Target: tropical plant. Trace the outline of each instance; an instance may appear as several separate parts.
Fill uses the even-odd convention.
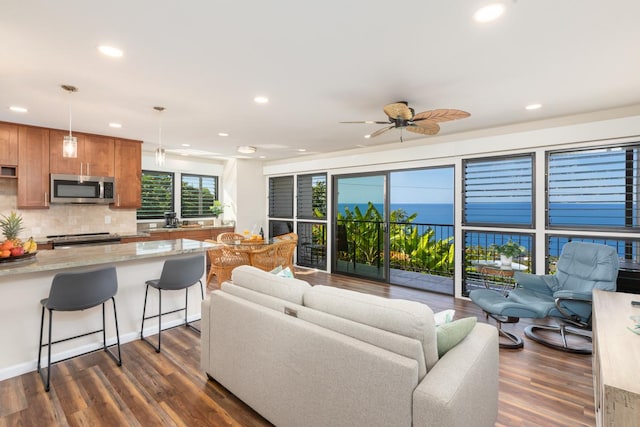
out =
[[[495,243],[491,245],[490,249],[500,254],[511,258],[519,256],[526,253],[526,248],[510,240],[505,243],[501,244]]]
[[[217,218],[220,215],[224,213],[224,209],[225,205],[220,201],[218,200],[214,200],[212,205],[211,205],[209,209],[210,209],[212,216]]]
[[[417,218],[417,213],[409,215],[402,208],[390,212],[390,267],[419,271],[432,272],[453,276],[454,256],[453,236],[440,240],[435,240],[435,231],[430,228],[423,234],[419,234],[419,226],[411,223]],[[338,213],[338,223],[344,225],[348,241],[354,251],[340,253],[341,259],[371,265],[376,265],[381,263],[384,250],[384,245],[382,229],[383,223],[383,217],[370,201],[364,214],[357,205],[352,210],[345,206],[344,213]]]

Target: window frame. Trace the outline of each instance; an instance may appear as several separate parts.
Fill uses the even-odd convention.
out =
[[[557,150],[550,150],[545,153],[545,170],[546,174],[545,185],[545,225],[547,230],[569,230],[602,231],[626,233],[635,233],[640,232],[640,215],[636,214],[635,219],[637,224],[633,225],[634,217],[633,206],[640,203],[640,191],[634,203],[634,187],[640,186],[640,148],[640,142],[590,147],[572,148]],[[558,223],[552,225],[551,221],[554,209],[552,205],[552,198],[557,195],[552,193],[552,156],[573,153],[576,157],[581,153],[586,153],[600,150],[615,151],[625,151],[625,159],[623,163],[624,175],[624,193],[616,193],[620,196],[624,196],[624,217],[622,218],[624,225],[600,224]],[[633,154],[634,150],[637,157],[634,161]],[[586,205],[588,201],[578,202]],[[612,172],[611,168],[605,172]],[[631,150],[631,157],[628,156]],[[591,199],[592,204],[596,203]]]
[[[150,170],[141,170],[141,207],[136,210],[136,220],[138,221],[153,220],[164,219],[164,212],[175,211],[175,173],[173,172]],[[161,214],[144,216],[141,217],[141,212],[145,207],[144,189],[145,185],[145,181],[144,179],[145,173],[149,175],[154,175],[159,177],[166,176],[170,178],[170,184],[167,188],[170,194],[170,210],[163,210]]]
[[[535,184],[536,182],[536,153],[532,152],[519,153],[521,154],[471,158],[462,160],[462,181],[461,185],[462,199],[462,217],[461,226],[492,227],[526,229],[535,229],[536,225],[535,204],[536,198]],[[467,169],[468,164],[476,164],[502,161],[517,160],[520,159],[529,159],[530,163],[529,190],[529,194],[530,216],[531,220],[530,223],[518,223],[478,221],[470,221],[466,218],[468,213],[467,206],[467,196],[469,192],[467,189],[468,180]]]
[[[218,200],[219,177],[214,175],[209,175],[186,173],[180,173],[180,218],[185,218],[189,219],[194,218],[199,218],[210,217],[212,216],[209,210],[209,206],[211,206],[214,200]],[[195,215],[185,215],[185,193],[183,190],[184,181],[185,177],[190,178],[198,178],[199,184],[198,192],[199,198],[199,213]],[[207,206],[203,203],[202,193],[203,189],[202,183],[204,178],[209,179],[213,179],[213,186],[214,186],[212,203]]]

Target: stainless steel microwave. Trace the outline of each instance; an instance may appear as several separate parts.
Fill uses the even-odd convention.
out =
[[[114,203],[115,187],[114,177],[83,176],[79,175],[55,174],[51,174],[51,184],[50,199],[51,203],[103,204]]]

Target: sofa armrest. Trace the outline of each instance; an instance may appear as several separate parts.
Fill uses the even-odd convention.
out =
[[[464,340],[444,355],[427,374],[415,390],[413,396],[413,424],[454,427],[485,426],[493,426],[497,417],[498,403],[498,333],[496,328],[480,322]]]

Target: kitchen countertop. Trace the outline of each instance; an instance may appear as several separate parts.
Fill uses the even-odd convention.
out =
[[[161,227],[145,229],[144,231],[140,230],[140,232],[152,233],[159,232],[166,232],[187,231],[192,230],[215,229],[223,229],[234,228],[231,226],[218,226],[218,227],[211,225],[194,225],[192,226],[180,226],[173,228],[169,228]]]
[[[111,245],[89,246],[55,250],[46,250],[38,252],[35,257],[27,259],[0,263],[0,276],[6,276],[38,272],[60,270],[69,268],[91,266],[126,261],[203,252],[208,248],[217,246],[210,243],[187,239],[179,239],[175,240],[163,240],[133,243],[120,243]]]

